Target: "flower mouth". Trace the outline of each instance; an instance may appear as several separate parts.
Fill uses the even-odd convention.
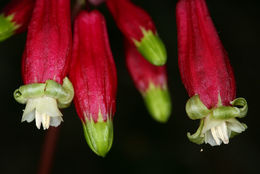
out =
[[[244,124],[239,122],[237,119],[233,118],[226,120],[221,120],[215,119],[210,116],[207,116],[204,120],[204,125],[202,131],[202,135],[200,136],[204,136],[205,140],[204,141],[212,146],[221,145],[222,143],[227,144],[229,143],[229,139],[231,136],[232,138],[234,134],[239,133],[240,133],[246,130],[247,126]]]
[[[211,133],[212,137],[211,136],[207,133],[205,137],[205,143],[208,143],[212,145],[213,147],[216,143],[216,145],[220,145],[222,141],[224,144],[228,144],[229,142],[229,137],[227,127],[227,125],[225,121],[224,120],[221,124],[215,127],[213,127],[210,129],[210,133]],[[212,138],[213,136],[213,140],[215,141],[215,144],[212,140]]]
[[[231,138],[235,135],[244,131],[248,128],[244,123],[240,123],[236,118],[243,118],[246,114],[248,109],[246,100],[242,98],[238,98],[231,102],[231,106],[223,106],[220,104],[217,108],[208,109],[200,100],[198,95],[195,95],[189,99],[186,105],[186,111],[189,117],[193,120],[199,119],[201,120],[200,125],[197,131],[192,136],[189,132],[187,135],[190,141],[199,144],[205,143],[214,146],[221,145],[222,143],[227,144],[229,143],[229,138]]]
[[[56,127],[60,125],[61,121],[63,121],[62,117],[62,113],[59,110],[57,105],[57,101],[53,98],[45,96],[42,97],[29,99],[27,102],[22,118],[22,123],[23,121],[32,122],[35,118],[36,126],[39,130],[41,126],[41,124],[44,130],[49,128],[49,126],[53,126]]]

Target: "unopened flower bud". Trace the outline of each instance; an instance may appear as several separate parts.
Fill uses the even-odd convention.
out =
[[[75,89],[75,97],[74,101],[77,112],[82,122],[86,140],[91,149],[98,155],[104,157],[111,148],[113,140],[113,124],[112,122],[115,111],[117,84],[116,68],[115,65],[110,48],[109,43],[105,20],[102,14],[95,10],[96,11],[88,12],[82,11],[75,20],[74,29],[74,37],[73,46],[72,63],[70,71],[70,77]]]

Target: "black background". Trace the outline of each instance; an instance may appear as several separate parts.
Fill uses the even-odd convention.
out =
[[[142,98],[133,85],[125,66],[122,42],[122,37],[105,5],[98,7],[106,17],[111,46],[117,67],[118,83],[117,111],[114,120],[114,143],[108,155],[104,158],[96,156],[90,149],[85,141],[81,123],[73,107],[63,110],[64,118],[62,125],[54,161],[52,173],[56,174],[87,173],[145,173],[154,174],[161,173],[206,174],[225,173],[248,174],[259,173],[260,155],[260,129],[259,122],[260,115],[258,109],[260,85],[260,64],[258,63],[260,47],[259,40],[260,26],[259,1],[247,0],[248,1],[229,0],[207,1],[212,17],[225,47],[229,54],[230,60],[235,72],[237,87],[237,96],[246,98],[249,105],[248,116],[241,121],[248,125],[248,130],[231,140],[230,144],[212,148],[208,145],[199,146],[188,141],[185,134],[189,131],[194,132],[199,123],[188,119],[185,112],[185,104],[188,98],[187,94],[181,82],[177,64],[177,48],[175,16],[175,0],[135,0],[134,2],[146,10],[152,17],[157,27],[159,34],[167,47],[168,55],[169,87],[172,98],[172,115],[167,124],[161,124],[153,121],[145,109]],[[37,129],[34,123],[20,123],[24,106],[16,103],[12,96],[13,91],[22,84],[20,69],[21,56],[25,45],[26,33],[13,37],[0,44],[0,77],[1,81],[0,90],[0,138],[0,174],[27,174],[36,173],[45,131]],[[0,8],[4,6],[7,0],[0,0]],[[203,148],[203,152],[199,151]]]

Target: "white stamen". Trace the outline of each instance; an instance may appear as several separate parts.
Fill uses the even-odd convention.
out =
[[[49,128],[50,122],[50,116],[48,116],[45,112],[42,116],[43,120],[42,122],[43,128],[44,130]]]
[[[218,146],[219,145],[221,144],[222,141],[224,144],[228,144],[229,142],[228,132],[226,124],[226,122],[224,121],[219,125],[211,128],[211,131],[213,138]]]
[[[228,144],[229,143],[229,139],[227,126],[226,122],[223,122],[222,126],[221,124],[222,129],[223,133],[222,131],[223,135],[223,139],[222,140],[224,144]]]
[[[36,126],[39,130],[40,129],[42,120],[41,117],[41,116],[36,110],[35,113],[35,118]]]
[[[46,128],[46,126],[47,122],[46,124],[47,118],[47,116],[44,112],[42,115],[42,124],[44,131]]]
[[[222,124],[216,127],[218,134],[218,138],[222,140],[223,142],[224,138],[223,131],[225,130],[222,130],[222,126],[221,125],[226,123],[222,123]]]
[[[214,139],[217,145],[220,145],[221,143],[219,140],[216,129],[216,127],[212,127],[214,128],[211,128],[211,132]]]
[[[62,120],[62,115],[58,108],[56,99],[50,97],[44,96],[42,97],[29,99],[26,105],[26,107],[23,114],[22,121],[23,122],[24,121],[31,122],[35,117],[36,126],[39,130],[41,126],[42,125],[44,130],[49,128],[49,126],[53,126],[57,127],[61,122]]]
[[[47,118],[46,123],[47,121],[46,127],[48,130],[50,123],[50,116],[47,116]]]
[[[246,125],[242,124],[237,120],[234,118],[229,119],[225,120],[216,119],[212,118],[210,115],[206,117],[205,116],[204,123],[202,130],[202,134],[204,135],[205,139],[204,141],[212,146],[221,145],[222,141],[224,144],[228,144],[229,142],[229,138],[231,134],[231,132],[241,133],[242,132],[246,129]]]

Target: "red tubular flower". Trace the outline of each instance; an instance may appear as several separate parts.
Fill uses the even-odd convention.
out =
[[[2,41],[6,39],[16,33],[24,32],[27,28],[28,24],[30,20],[34,5],[35,1],[36,0],[12,0],[2,11],[0,15],[0,41]]]
[[[117,25],[124,35],[129,41],[134,43],[138,50],[147,60],[153,64],[158,66],[162,65],[166,63],[166,59],[167,57],[165,48],[163,43],[157,34],[155,26],[152,20],[148,14],[142,9],[130,2],[130,0],[107,0],[107,6],[114,18]]]
[[[160,122],[166,122],[170,116],[171,110],[171,104],[170,97],[167,85],[167,81],[166,66],[155,66],[146,61],[143,57],[137,50],[133,44],[125,41],[125,49],[126,61],[128,69],[134,82],[137,89],[139,90],[143,97],[148,110],[154,119]]]
[[[14,97],[19,103],[26,104],[26,107],[23,114],[22,121],[32,122],[35,118],[37,127],[40,128],[41,124],[45,130],[50,126],[58,126],[62,120],[61,114],[58,108],[63,108],[68,106],[72,100],[74,94],[72,85],[68,78],[65,77],[68,71],[68,65],[71,53],[71,33],[70,10],[70,0],[37,0],[33,13],[31,21],[28,28],[28,34],[22,62],[22,73],[24,84],[14,92]]]
[[[82,11],[76,18],[74,26],[74,35],[72,59],[72,64],[70,72],[70,77],[75,89],[75,96],[74,101],[77,112],[82,122],[87,142],[92,150],[97,154],[104,157],[111,147],[113,139],[113,125],[112,121],[115,110],[115,102],[117,87],[116,67],[112,55],[109,44],[108,35],[106,29],[105,19],[100,12],[96,11],[88,12]]]
[[[176,9],[177,18],[178,40],[179,67],[182,80],[187,90],[190,97],[186,105],[186,112],[191,119],[201,119],[200,127],[194,135],[187,134],[189,139],[197,144],[208,143],[213,146],[215,145],[219,145],[223,142],[226,145],[229,141],[229,137],[236,133],[241,133],[246,129],[246,125],[235,119],[236,117],[241,118],[245,116],[247,112],[247,104],[245,99],[241,98],[235,99],[236,92],[234,75],[225,50],[222,45],[208,11],[205,0],[179,0]]]

